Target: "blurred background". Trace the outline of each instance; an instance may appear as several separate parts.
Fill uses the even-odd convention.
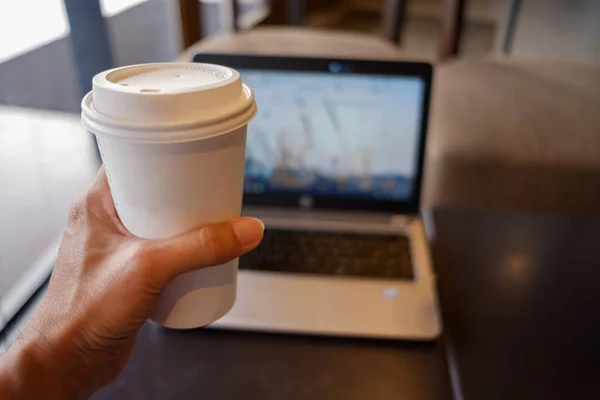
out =
[[[440,47],[445,41],[452,40],[452,24],[458,24],[461,31],[459,57],[478,57],[494,54],[505,54],[511,57],[551,57],[587,61],[600,59],[600,2],[594,0],[290,0],[201,0],[198,4],[201,34],[204,38],[267,25],[299,25],[322,29],[378,34],[399,42],[397,46],[405,57],[411,59],[437,60],[443,56]],[[180,35],[188,18],[188,0],[22,0],[0,2],[0,103],[77,112],[82,91],[92,74],[108,67],[147,62],[170,61],[178,55],[187,39]],[[398,7],[402,8],[396,23],[389,23],[396,15]],[[465,10],[457,16],[456,6]]]

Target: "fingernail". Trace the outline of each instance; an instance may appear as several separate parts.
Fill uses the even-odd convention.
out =
[[[247,217],[243,217],[238,219],[233,222],[233,228],[236,235],[240,243],[244,246],[251,245],[259,241],[262,237],[264,229],[264,224],[261,220],[253,218]]]

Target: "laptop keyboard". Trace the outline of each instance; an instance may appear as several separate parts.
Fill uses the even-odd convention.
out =
[[[324,232],[266,229],[263,241],[257,249],[240,258],[239,269],[342,276],[399,279],[413,279],[409,239],[405,236]]]

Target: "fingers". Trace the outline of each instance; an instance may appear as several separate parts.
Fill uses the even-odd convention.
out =
[[[254,249],[262,240],[264,229],[264,225],[260,220],[247,217],[241,217],[226,222],[208,226],[166,240],[152,241],[147,249],[153,267],[157,272],[166,274],[164,278],[169,281],[182,273],[209,266],[219,265],[236,258]]]

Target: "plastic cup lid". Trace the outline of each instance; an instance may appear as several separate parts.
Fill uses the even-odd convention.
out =
[[[96,75],[93,80],[93,90],[84,97],[82,103],[82,123],[86,129],[97,135],[105,135],[130,141],[154,143],[170,143],[191,141],[215,136],[232,131],[248,123],[256,115],[257,109],[252,90],[241,82],[240,73],[230,68],[217,65],[193,63],[159,63],[137,65],[112,69]]]

